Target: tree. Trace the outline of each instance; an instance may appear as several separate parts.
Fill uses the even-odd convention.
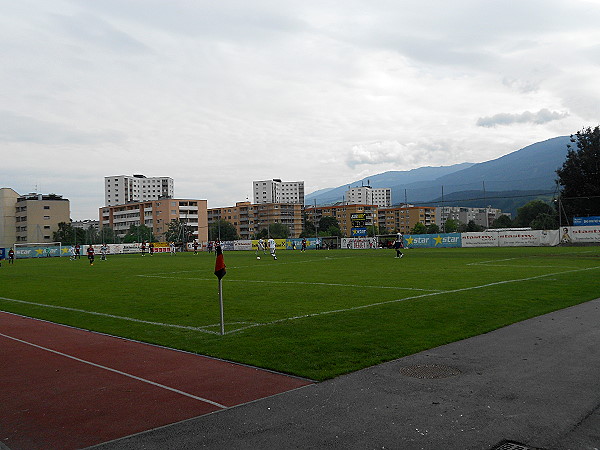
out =
[[[325,231],[319,233],[320,236],[329,237],[334,236],[338,237],[342,237],[342,232],[340,228],[335,226],[330,226],[327,230],[323,230]]]
[[[461,232],[462,233],[468,233],[478,231],[483,231],[485,227],[480,226],[482,225],[477,225],[474,220],[469,220],[469,223],[465,224],[461,223],[457,230]]]
[[[517,216],[514,221],[514,225],[518,227],[530,227],[533,221],[541,214],[557,216],[553,207],[544,201],[537,199],[539,200],[533,200],[517,209]]]
[[[220,218],[209,226],[209,240],[214,241],[218,240],[225,241],[232,241],[238,239],[237,230],[234,225],[227,221]]]
[[[289,227],[281,223],[273,223],[268,225],[268,231],[271,238],[280,239],[285,239],[289,237],[290,232]]]
[[[112,244],[117,242],[117,237],[114,231],[111,227],[105,225],[100,231],[98,234],[100,239],[101,243]]]
[[[410,234],[426,234],[427,232],[427,228],[423,223],[419,222],[417,223],[416,223],[414,227],[410,230]]]
[[[510,228],[512,225],[512,220],[506,215],[501,215],[494,220],[492,224],[492,228]]]
[[[332,227],[340,228],[339,225],[337,218],[330,216],[322,216],[320,220],[319,221],[319,229],[322,230],[326,230]]]
[[[180,219],[173,219],[168,225],[168,229],[164,237],[170,242],[179,242],[186,243],[190,241],[193,233],[193,229],[186,223]]]
[[[86,243],[86,237],[84,229],[72,227],[72,223],[62,222],[58,224],[58,230],[53,233],[53,240],[59,242],[60,242],[64,245],[70,245]]]
[[[535,219],[534,218],[530,224],[531,228],[537,230],[553,230],[558,228],[557,215],[553,213],[552,214],[542,213],[537,215]]]
[[[427,234],[436,234],[440,232],[440,229],[438,225],[436,224],[429,224],[431,225],[427,226]]]
[[[372,237],[373,237],[377,236],[380,232],[377,226],[373,225],[371,225],[367,227],[367,236]]]
[[[448,233],[456,232],[458,230],[459,222],[453,219],[447,219],[444,225],[444,230],[447,234]]]
[[[141,225],[137,226],[132,224],[123,239],[123,242],[127,243],[140,242],[144,241],[149,242],[153,242],[157,239],[153,236],[152,229],[145,225]]]
[[[314,224],[311,220],[308,219],[308,215],[304,212],[303,223],[303,230],[300,235],[300,237],[314,237],[316,232]]]
[[[561,187],[561,205],[570,223],[575,216],[600,215],[600,127],[597,126],[593,129],[589,127],[576,132],[575,136],[571,135],[571,142],[576,144],[577,151],[569,144],[566,159],[561,168],[556,171],[558,178],[557,182]]]

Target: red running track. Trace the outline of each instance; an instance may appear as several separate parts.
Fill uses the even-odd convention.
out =
[[[12,450],[51,448],[72,449],[86,447],[234,406],[311,384],[309,381],[229,362],[127,340],[11,314],[0,311],[0,441]]]

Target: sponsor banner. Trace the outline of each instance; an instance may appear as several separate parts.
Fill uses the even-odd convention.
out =
[[[127,254],[133,253],[137,253],[141,252],[141,244],[137,243],[129,243],[125,244],[121,244],[122,246],[122,250],[121,248],[122,253]],[[145,251],[148,251],[147,247]]]
[[[560,242],[565,244],[574,243],[600,243],[600,226],[577,226],[575,227],[564,227],[559,231],[560,235]]]
[[[377,238],[373,237],[368,238],[341,238],[341,248],[346,249],[373,249],[377,248]]]
[[[462,247],[498,247],[498,232],[468,232],[466,233],[461,233],[461,237]]]
[[[540,235],[539,230],[531,230],[527,231],[514,231],[498,232],[498,238],[499,246],[503,247],[520,246],[540,246]]]
[[[234,250],[252,250],[253,245],[251,240],[241,240],[237,241],[234,241]]]
[[[276,246],[276,250],[283,250],[287,249],[287,239],[274,239]],[[257,250],[258,246],[258,240],[252,240],[251,242],[251,246],[248,250]],[[269,249],[268,239],[263,239],[264,246],[266,251],[267,251],[268,253]]]
[[[404,248],[429,248],[452,247],[461,247],[461,233],[447,233],[445,234],[426,234],[404,235]]]
[[[0,260],[7,258],[8,250],[4,248],[0,248]]]
[[[366,237],[367,235],[367,229],[365,228],[351,228],[351,233],[352,237]]]
[[[52,257],[56,257],[61,256],[60,247],[56,246],[47,246],[49,247],[41,246],[29,246],[27,247],[17,247],[15,250],[15,258],[29,258]]]
[[[292,238],[286,240],[286,249],[291,250],[298,249],[299,251],[302,247],[302,238]],[[317,245],[321,245],[321,239],[313,238],[306,238],[306,249],[316,249]]]
[[[541,235],[540,238],[540,245],[545,246],[555,246],[559,244],[559,236],[560,238],[559,230],[540,230]]]
[[[573,225],[576,226],[596,226],[596,227],[600,226],[600,216],[591,216],[589,217],[574,217],[573,220]]]

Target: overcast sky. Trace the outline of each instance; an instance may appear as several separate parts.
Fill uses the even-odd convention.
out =
[[[175,197],[207,199],[209,207],[228,206],[252,197],[252,181],[275,178],[305,182],[306,192],[346,184],[383,171],[491,160],[538,141],[569,134],[600,123],[600,1],[567,0],[511,1],[479,0],[387,1],[367,0],[239,1],[165,0],[0,0],[0,157],[0,187],[9,187],[24,195],[29,192],[56,193],[70,199],[72,219],[96,219],[104,200],[104,176],[113,175],[171,176],[175,181]]]

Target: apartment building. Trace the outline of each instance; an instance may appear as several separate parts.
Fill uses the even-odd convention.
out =
[[[121,205],[134,202],[142,202],[174,197],[174,183],[172,178],[168,177],[147,177],[143,175],[135,175],[131,176],[121,175],[105,177],[105,206]]]
[[[320,221],[321,217],[328,216],[336,218],[340,227],[343,237],[351,237],[356,236],[356,228],[366,228],[378,224],[378,206],[369,204],[345,204],[342,205],[305,207],[306,219],[316,224]]]
[[[0,188],[0,247],[9,247],[16,243],[45,243],[53,241],[53,233],[58,231],[58,224],[62,222],[70,223],[70,201],[59,195],[31,193],[26,195],[20,195],[11,188]]]
[[[252,204],[249,202],[237,202],[235,206],[219,208],[210,208],[208,211],[208,221],[209,225],[219,220],[224,220],[230,223],[236,228],[237,232],[241,239],[252,239],[254,235],[262,230],[267,228],[270,224],[279,223],[287,226],[290,231],[290,237],[295,238],[299,237],[302,231],[302,205],[297,203],[270,203]]]
[[[274,203],[291,203],[303,205],[304,203],[304,181],[290,182],[284,182],[280,179],[274,179],[270,180],[253,181],[253,194],[254,204]]]
[[[373,188],[369,186],[352,187],[345,191],[344,198],[345,203],[350,204],[363,204],[376,205],[380,207],[388,207],[392,205],[391,190],[390,188]]]
[[[378,209],[378,225],[381,232],[395,233],[399,232],[404,234],[409,233],[412,228],[418,223],[428,226],[436,223],[436,207],[407,205],[401,206]]]
[[[451,206],[446,206],[442,207],[438,207],[436,213],[436,224],[443,230],[447,220],[451,219],[464,224],[468,224],[471,220],[477,225],[489,228],[494,221],[495,220],[502,215],[506,215],[510,217],[511,213],[503,213],[501,209],[493,208],[490,206],[483,208],[478,208]]]
[[[112,228],[117,236],[122,237],[126,235],[131,225],[144,225],[152,229],[154,236],[159,240],[164,240],[170,224],[173,220],[180,220],[192,229],[190,240],[208,241],[207,200],[166,198],[164,199],[130,203],[123,205],[106,206],[99,209],[99,219],[101,227],[108,226]]]

